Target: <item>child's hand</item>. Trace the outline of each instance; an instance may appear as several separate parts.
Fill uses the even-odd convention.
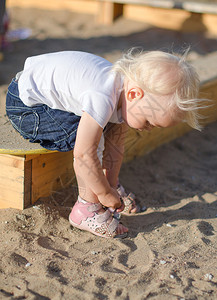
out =
[[[115,212],[119,213],[123,211],[125,207],[125,205],[122,199],[121,200],[121,206],[115,210],[117,211]]]
[[[114,213],[118,214],[124,210],[125,206],[125,205],[122,199],[121,200],[121,206],[118,208],[114,209],[110,207],[108,209],[111,211],[109,212],[116,214]]]
[[[109,207],[114,210],[119,209],[122,211],[122,207],[123,205],[120,199],[120,197],[116,189],[111,188],[109,192],[105,195],[98,195],[98,199],[101,204],[107,207]]]

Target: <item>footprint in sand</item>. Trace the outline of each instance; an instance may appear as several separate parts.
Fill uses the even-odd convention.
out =
[[[141,233],[135,238],[134,242],[129,240],[123,241],[121,242],[126,246],[127,246],[129,250],[125,250],[120,254],[119,258],[119,262],[126,267],[135,271],[135,270],[139,272],[147,272],[150,268],[152,264],[155,257],[154,253],[149,246],[146,240]]]
[[[197,226],[199,231],[204,235],[206,236],[210,236],[214,235],[214,231],[213,233],[214,229],[213,226],[209,223],[205,221],[201,221],[197,224],[199,225]]]
[[[129,274],[129,272],[142,272],[146,272],[150,269],[152,264],[155,257],[154,253],[153,253],[144,237],[142,235],[138,235],[134,241],[130,240],[121,240],[120,243],[117,255],[114,253],[113,257],[108,258],[104,260],[101,266],[101,269],[106,272],[109,272],[121,274]]]
[[[39,237],[37,241],[38,245],[46,249],[55,251],[56,252],[65,257],[69,257],[69,256],[68,252],[61,249],[57,249],[62,247],[58,247],[58,242],[58,241],[53,242],[49,237],[45,237],[41,236],[42,237]],[[60,242],[59,244],[61,244],[61,240]]]
[[[61,284],[66,285],[68,284],[68,279],[62,276],[61,272],[62,272],[61,268],[58,266],[57,262],[53,261],[51,261],[47,266],[47,272],[51,278],[52,277],[53,277],[57,279]]]

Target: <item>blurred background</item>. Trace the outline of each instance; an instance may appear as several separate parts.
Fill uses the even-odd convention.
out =
[[[117,0],[115,4],[111,1],[79,0],[0,0],[0,7],[1,34],[0,43],[1,47],[0,58],[0,85],[7,86],[13,76],[22,69],[25,59],[29,56],[49,52],[67,50],[78,50],[90,52],[103,56],[112,62],[120,57],[121,53],[131,47],[141,47],[146,50],[162,50],[178,52],[183,52],[190,46],[188,60],[194,60],[211,52],[217,51],[217,0],[182,1],[128,0]]]

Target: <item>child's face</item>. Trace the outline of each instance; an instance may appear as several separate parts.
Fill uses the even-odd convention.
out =
[[[155,127],[164,127],[162,128],[170,127],[176,124],[180,121],[180,112],[174,112],[173,116],[171,116],[171,112],[169,112],[168,107],[168,102],[173,95],[162,96],[145,93],[140,89],[139,90],[135,90],[131,90],[131,95],[126,93],[125,96],[125,100],[122,104],[122,116],[125,122],[129,126],[136,129],[141,130],[139,131],[146,130],[151,131]]]

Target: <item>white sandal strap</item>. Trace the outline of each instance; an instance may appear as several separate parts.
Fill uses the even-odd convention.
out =
[[[112,233],[114,233],[118,226],[119,222],[117,219],[113,218],[110,224],[109,225],[109,231]]]
[[[119,223],[119,221],[118,220],[113,218],[109,224],[105,223],[107,222],[102,223],[102,225],[100,227],[96,228],[95,232],[96,232],[102,235],[102,236],[111,237],[115,237],[116,235],[116,230]]]
[[[119,183],[117,190],[117,191],[121,197],[123,197],[127,195],[125,190],[123,186],[120,184]]]
[[[92,203],[91,205],[87,207],[87,210],[90,212],[95,212],[99,211],[102,207],[103,206],[99,203]]]
[[[87,202],[87,201],[83,199],[78,195],[78,199],[77,201],[84,204],[88,204],[87,210],[90,212],[96,212],[102,208],[102,207],[101,203],[93,203]]]
[[[103,213],[98,215],[97,220],[100,224],[101,223],[105,222],[110,218],[111,214],[111,213],[108,209]]]

